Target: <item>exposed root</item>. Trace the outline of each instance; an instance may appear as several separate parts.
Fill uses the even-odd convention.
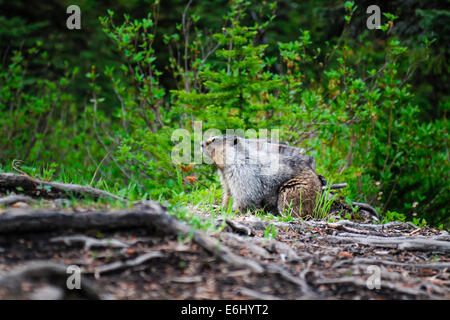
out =
[[[19,202],[29,203],[34,201],[33,199],[27,196],[17,195],[13,194],[2,198],[0,198],[0,205],[9,206]]]
[[[81,276],[80,289],[72,290],[68,289],[67,282],[69,274],[67,272],[67,266],[48,261],[35,261],[20,267],[18,267],[0,277],[0,291],[3,291],[3,295],[6,295],[13,299],[68,299],[72,298],[79,299],[88,299],[99,300],[100,296],[92,283],[88,280]]]

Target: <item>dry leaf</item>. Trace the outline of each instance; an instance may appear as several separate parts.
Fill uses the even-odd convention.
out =
[[[350,258],[353,258],[353,255],[351,253],[343,251],[339,251],[338,254],[338,255],[343,256]]]

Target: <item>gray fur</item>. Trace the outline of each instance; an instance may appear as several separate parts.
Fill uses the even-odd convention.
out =
[[[244,212],[248,209],[263,208],[274,213],[278,212],[277,208],[278,190],[282,184],[306,168],[314,170],[315,164],[314,157],[303,155],[301,149],[257,139],[246,139],[234,136],[217,136],[201,142],[204,154],[213,159],[217,166],[223,189],[223,206],[228,206],[229,196],[233,197],[232,211],[237,210]]]

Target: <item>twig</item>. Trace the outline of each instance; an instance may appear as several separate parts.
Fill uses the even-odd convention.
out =
[[[381,280],[380,283],[381,288],[388,289],[395,291],[402,294],[406,294],[415,297],[426,297],[430,299],[436,300],[437,299],[441,299],[441,297],[430,294],[425,291],[420,290],[406,287],[398,286],[391,282],[385,280]],[[354,286],[359,287],[367,288],[367,282],[356,277],[343,277],[339,278],[336,278],[320,280],[314,282],[319,285],[331,285],[329,284],[342,285],[349,284]]]
[[[254,235],[253,231],[249,228],[246,226],[239,223],[235,222],[230,219],[226,219],[225,221],[228,226],[234,231],[240,234],[246,235],[249,236]]]
[[[242,287],[241,288],[237,288],[235,291],[235,293],[245,296],[246,296],[252,299],[259,300],[280,300],[282,299],[278,297],[273,295],[262,293],[259,292],[248,288]]]
[[[118,261],[108,264],[103,265],[95,268],[94,270],[95,278],[98,279],[101,273],[111,272],[120,270],[126,268],[130,267],[134,267],[145,263],[150,260],[157,258],[161,258],[165,256],[159,251],[154,251],[141,255],[136,258],[124,261]]]
[[[377,218],[381,218],[380,215],[375,208],[366,203],[356,202],[352,202],[352,205],[357,206],[362,209],[364,209],[370,212],[376,216]]]

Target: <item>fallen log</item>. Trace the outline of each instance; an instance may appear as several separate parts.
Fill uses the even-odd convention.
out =
[[[29,203],[34,201],[35,200],[27,196],[13,194],[2,198],[0,198],[0,205],[2,205],[9,206],[19,202]]]
[[[95,278],[98,279],[102,273],[112,272],[130,267],[138,266],[152,259],[165,257],[162,253],[158,251],[150,252],[129,260],[123,261],[118,261],[97,267],[94,269]]]
[[[71,245],[75,243],[79,243],[83,244],[84,251],[94,247],[99,247],[106,248],[104,247],[115,248],[127,248],[130,246],[123,242],[116,239],[98,239],[81,235],[73,235],[71,236],[66,236],[51,238],[49,242],[61,242],[67,245]]]
[[[335,184],[327,185],[322,186],[322,190],[329,190],[327,189],[331,190],[345,188],[347,187],[347,183],[339,183]]]
[[[371,236],[335,236],[330,235],[318,237],[318,239],[324,239],[324,240],[337,243],[344,242],[356,243],[373,247],[393,248],[395,249],[409,251],[415,250],[420,251],[432,251],[450,253],[450,242],[423,238],[424,239],[415,238],[407,239],[403,238],[389,237],[390,238]]]
[[[417,298],[426,298],[434,300],[438,300],[443,298],[438,296],[419,289],[404,287],[395,283],[383,280],[384,281],[380,281],[380,286],[384,289],[388,289],[403,294]],[[355,287],[367,288],[367,282],[358,277],[345,276],[347,277],[333,278],[325,279],[316,281],[316,284],[323,285],[351,285]]]

